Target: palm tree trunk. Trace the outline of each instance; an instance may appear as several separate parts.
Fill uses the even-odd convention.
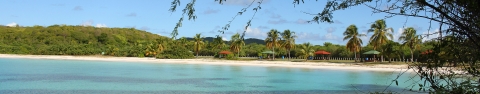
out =
[[[198,44],[197,42],[196,53],[196,58],[198,58]]]
[[[355,64],[357,61],[356,50],[355,52],[354,50],[354,58]]]
[[[286,50],[288,51],[288,60],[290,60],[290,49]]]
[[[413,50],[410,49],[411,55],[411,62],[415,62],[413,60],[414,55],[413,54]]]
[[[380,62],[383,62],[383,55],[381,55],[380,60]]]
[[[382,63],[384,60],[383,55],[384,49],[382,49],[382,54],[380,60]]]
[[[274,50],[275,46],[271,47],[273,48],[272,60],[276,59],[275,58],[274,55],[275,57],[274,53],[275,55],[275,48]]]

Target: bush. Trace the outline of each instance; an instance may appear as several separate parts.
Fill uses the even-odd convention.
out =
[[[238,58],[233,54],[228,54],[226,57],[227,60],[237,60]]]
[[[174,49],[165,49],[162,53],[158,54],[156,58],[165,59],[183,59],[194,58],[193,52],[192,54],[188,49],[187,49],[184,47],[177,47]]]

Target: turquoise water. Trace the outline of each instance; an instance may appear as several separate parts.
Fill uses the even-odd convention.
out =
[[[0,58],[0,93],[91,93],[190,93],[362,93],[376,91],[383,91],[399,73],[393,72],[385,72],[349,70],[309,69],[303,68],[266,67],[246,66],[216,65],[186,64],[168,64],[146,63],[118,62],[96,61],[66,60],[24,59],[20,59]],[[414,83],[409,80],[413,75],[407,73],[400,77],[398,87],[394,84],[387,88],[387,91],[393,91],[403,93],[415,93],[403,89],[408,87]]]

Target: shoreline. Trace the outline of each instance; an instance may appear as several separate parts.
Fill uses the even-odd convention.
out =
[[[149,63],[180,64],[193,64],[216,65],[222,65],[245,66],[250,66],[273,67],[296,68],[321,69],[342,70],[352,70],[375,71],[383,71],[402,72],[406,71],[411,72],[413,71],[408,69],[408,65],[391,65],[381,64],[368,66],[362,65],[345,64],[339,63],[318,62],[312,63],[314,62],[302,62],[280,61],[240,61],[230,60],[208,59],[156,59],[152,58],[126,57],[121,57],[99,56],[72,56],[50,55],[27,55],[5,54],[0,54],[0,58],[16,58],[37,59],[41,59],[64,60],[80,60],[103,61],[109,61],[132,62],[134,63],[139,62]]]

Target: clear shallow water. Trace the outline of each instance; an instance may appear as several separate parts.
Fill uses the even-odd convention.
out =
[[[245,66],[215,65],[185,64],[167,64],[145,63],[119,62],[95,61],[67,60],[22,59],[18,59],[0,58],[0,93],[90,93],[189,93],[363,93],[373,91],[383,91],[399,73],[391,72],[380,72],[370,71],[348,70],[310,69],[300,68],[267,67]],[[386,90],[404,93],[415,93],[402,90],[412,84],[412,82],[404,82],[411,78],[410,74],[405,74],[399,78],[399,86],[392,85]]]

